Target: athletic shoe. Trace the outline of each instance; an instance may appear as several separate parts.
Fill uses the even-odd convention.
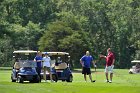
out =
[[[53,80],[51,80],[51,83],[56,82]]]
[[[107,84],[109,81],[110,80],[106,80]]]
[[[90,82],[95,82],[97,80],[94,80]]]
[[[111,79],[109,82],[110,83],[112,83]]]

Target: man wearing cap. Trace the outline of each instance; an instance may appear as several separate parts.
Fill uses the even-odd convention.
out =
[[[108,56],[100,55],[100,58],[105,58],[106,60],[105,74],[106,76],[106,82],[112,83],[113,71],[115,59],[114,55],[110,48],[108,48],[107,51],[108,54],[106,55]],[[110,72],[110,81],[108,78],[108,72]]]
[[[90,55],[89,51],[86,51],[86,55],[83,56],[80,60],[80,62],[82,66],[82,74],[84,74],[84,78],[86,82],[87,81],[86,76],[87,75],[89,75],[89,77],[91,81],[91,82],[95,82],[95,80],[92,80],[91,72],[90,67],[91,67],[91,63],[93,63],[94,66],[94,61],[92,60],[94,60],[92,56]]]
[[[43,76],[45,81],[47,81],[46,78],[46,73],[48,70],[48,74],[49,72],[51,82],[53,82],[52,78],[51,69],[51,60],[48,53],[46,52],[44,57],[43,58],[43,71],[44,69],[43,73],[44,72]]]

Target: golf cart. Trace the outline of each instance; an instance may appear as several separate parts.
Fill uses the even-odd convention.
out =
[[[12,71],[11,78],[12,82],[16,82],[16,81],[20,83],[24,83],[22,82],[27,81],[34,83],[39,83],[39,79],[40,80],[35,68],[36,66],[36,62],[33,61],[34,58],[36,53],[37,53],[37,51],[27,50],[17,50],[19,51],[15,51],[13,52],[14,56],[13,56],[15,60],[15,61]]]
[[[132,66],[132,68],[130,68],[129,73],[131,74],[135,74],[139,73],[140,75],[140,60],[135,60],[131,61],[131,63],[135,63],[137,65]]]
[[[73,76],[69,66],[69,62],[70,58],[69,53],[65,52],[47,52],[48,54],[49,54],[49,55],[51,59],[51,69],[52,79],[56,82],[59,80],[70,82],[74,81],[73,80]],[[49,73],[46,73],[47,76],[46,76],[48,80],[50,79],[49,75],[50,77]],[[43,52],[41,53],[44,54],[46,53],[46,52]],[[43,76],[43,73],[40,74]]]

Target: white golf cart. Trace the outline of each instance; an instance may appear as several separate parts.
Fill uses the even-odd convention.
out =
[[[131,61],[131,63],[135,63],[134,67],[133,65],[131,69],[130,67],[129,74],[138,74],[139,73],[140,75],[140,60],[135,60]]]

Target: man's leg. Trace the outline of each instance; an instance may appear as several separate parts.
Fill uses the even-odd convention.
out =
[[[53,81],[51,72],[50,75],[50,80]]]
[[[109,82],[108,75],[108,67],[106,65],[105,70],[106,82]]]
[[[87,83],[86,73],[87,75],[86,70],[86,68],[84,66],[82,69],[82,74],[84,74],[84,79]]]
[[[86,74],[84,74],[84,78],[87,83],[87,81]]]
[[[50,81],[53,82],[52,76],[51,69],[50,67],[47,67],[47,69],[49,73],[50,77]]]
[[[108,76],[108,72],[105,72],[107,82],[109,82]]]
[[[41,67],[39,67],[38,72],[39,78],[41,83]]]
[[[43,68],[43,74],[44,72],[43,77],[46,82],[46,67]]]
[[[40,77],[39,74],[39,67],[36,67],[36,72],[37,72],[39,77]]]
[[[110,66],[110,79],[109,83],[112,83],[113,73],[113,71],[114,65],[112,66]]]
[[[95,82],[95,80],[92,80],[92,76],[93,75],[89,74],[89,79],[90,77],[91,82]]]
[[[90,68],[87,69],[87,74],[88,74],[91,81],[91,82],[95,82],[95,80],[92,80],[92,77]]]
[[[113,75],[113,73],[110,73],[110,81],[112,81]]]
[[[93,75],[89,74],[89,77],[92,82],[92,76]]]

